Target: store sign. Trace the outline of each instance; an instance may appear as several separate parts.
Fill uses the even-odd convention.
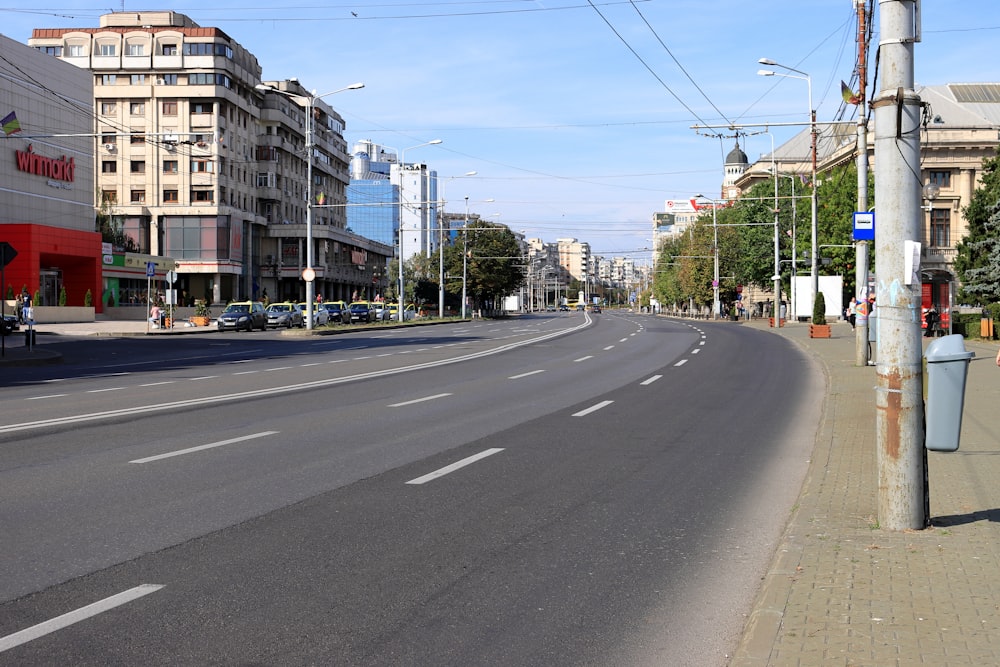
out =
[[[18,170],[24,172],[48,178],[56,181],[73,182],[75,175],[75,162],[74,158],[67,159],[64,154],[59,160],[42,156],[34,153],[33,146],[29,145],[26,151],[15,150],[16,160]]]

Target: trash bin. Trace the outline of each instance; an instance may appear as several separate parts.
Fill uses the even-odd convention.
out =
[[[936,339],[928,345],[924,355],[927,363],[927,394],[925,404],[925,445],[928,450],[939,451],[956,451],[959,447],[960,433],[968,366],[975,353],[965,350],[963,336],[958,333]]]

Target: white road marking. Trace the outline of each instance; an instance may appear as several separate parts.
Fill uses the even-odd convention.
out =
[[[138,586],[44,622],[4,637],[0,637],[0,652],[11,649],[105,612],[159,590],[164,586],[150,583]]]
[[[208,376],[203,376],[190,378],[189,380],[193,381],[200,380],[215,379],[219,377],[220,376],[215,375],[212,375]]]
[[[647,386],[658,380],[662,378],[662,375],[655,375],[640,383],[641,386]]]
[[[705,341],[703,340],[699,342],[700,347],[705,345]]]
[[[149,387],[165,385],[174,383],[176,381],[159,381],[161,382],[156,382],[141,384],[138,386],[143,387]]]
[[[694,348],[691,353],[693,354],[697,354],[700,352],[700,348]]]
[[[217,442],[184,449],[144,458],[133,460],[128,462],[138,464],[151,462],[183,455],[224,446],[231,444],[269,436],[277,434],[279,431],[267,431],[259,433]]]
[[[285,370],[293,368],[292,366],[286,366],[282,367],[277,367],[265,369],[264,368],[263,372],[271,372],[276,371]]]
[[[519,379],[533,375],[543,373],[546,371],[544,369],[536,370],[509,377],[508,379]]]
[[[299,367],[303,367],[316,366],[320,365],[320,362],[314,362],[310,363],[300,364]]]
[[[45,400],[53,398],[64,397],[68,394],[52,394],[54,395],[49,395],[33,397],[29,397],[24,400]]]
[[[423,484],[438,478],[462,468],[482,459],[498,453],[505,450],[502,448],[491,448],[479,453],[456,462],[428,474],[406,482],[406,484],[417,485]]]
[[[684,365],[687,361],[687,359],[683,359],[674,364],[675,367],[678,367]]]
[[[603,348],[604,351],[608,351],[614,348],[616,346],[612,345],[610,345]]]
[[[574,363],[580,362],[593,358],[593,356],[592,355],[588,355],[574,360]]]
[[[613,400],[605,400],[579,412],[573,414],[572,416],[577,417],[582,417],[608,406],[614,402]]]
[[[627,342],[628,338],[626,337],[627,338],[623,338],[618,342],[622,343]]]
[[[112,387],[108,388],[91,390],[89,390],[85,393],[99,393],[115,391],[121,390],[127,387]]]
[[[424,397],[417,399],[388,405],[388,407],[401,407],[423,402],[434,400],[452,395],[451,393],[444,393],[440,394]]]
[[[255,370],[252,370],[248,371],[234,372],[233,375],[237,375],[254,374],[258,373],[260,371]]]

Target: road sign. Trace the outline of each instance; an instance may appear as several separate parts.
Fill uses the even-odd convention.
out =
[[[855,212],[853,215],[853,237],[855,241],[866,240],[874,240],[875,236],[875,214],[871,211],[865,212]]]
[[[146,277],[150,278],[155,276],[155,262],[146,262]]]
[[[0,242],[0,267],[6,267],[17,255],[17,251],[7,242]]]
[[[171,270],[166,272],[165,277],[166,281],[170,284],[172,284],[176,281],[177,277],[177,273],[175,271]]]

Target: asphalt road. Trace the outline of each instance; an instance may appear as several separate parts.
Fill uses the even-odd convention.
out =
[[[2,391],[3,424],[0,433],[0,601],[0,664],[537,665],[725,664],[805,473],[824,387],[817,369],[783,339],[727,323],[685,323],[650,317],[572,313],[393,331],[367,330],[330,338],[288,339],[268,333],[214,335],[155,349],[139,344],[128,354],[90,354]]]

